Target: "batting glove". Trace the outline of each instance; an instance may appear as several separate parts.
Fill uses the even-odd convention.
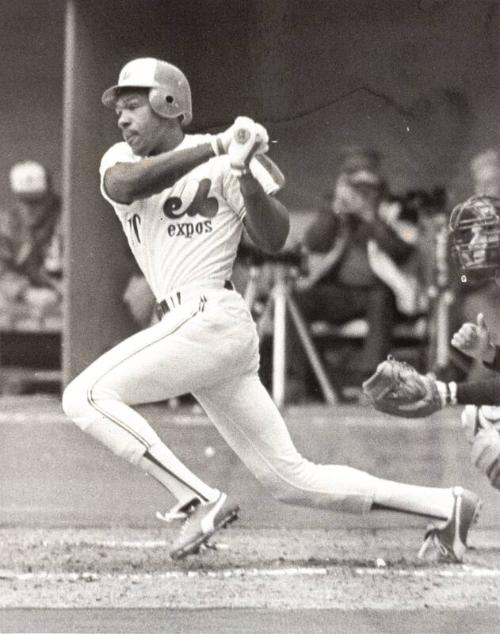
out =
[[[245,125],[252,125],[254,122],[249,117],[237,117],[234,123],[228,128],[222,132],[215,135],[212,135],[210,141],[215,155],[218,156],[225,154],[227,154],[229,146],[234,137],[237,121],[239,125],[247,124]]]
[[[229,146],[228,151],[232,173],[239,177],[251,172],[249,166],[252,158],[257,154],[264,154],[268,149],[268,136],[267,132],[263,126],[254,122],[246,117],[238,117],[235,122],[234,137]]]
[[[259,145],[254,153],[255,154],[264,154],[268,152],[269,148],[269,137],[266,129],[260,123],[255,123],[256,131],[256,137],[259,142]]]

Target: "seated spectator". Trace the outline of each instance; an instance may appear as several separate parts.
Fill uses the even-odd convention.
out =
[[[307,322],[322,321],[340,325],[355,318],[362,318],[367,321],[369,330],[355,376],[356,383],[369,376],[390,351],[393,343],[393,329],[399,313],[414,314],[418,311],[416,277],[402,273],[401,265],[408,262],[415,250],[418,234],[416,223],[405,222],[401,216],[401,204],[389,196],[387,185],[380,171],[380,157],[376,151],[355,148],[346,154],[333,191],[326,194],[316,216],[306,231],[304,242],[311,254],[309,277],[298,284],[297,300]]]
[[[10,187],[15,200],[14,207],[0,212],[0,325],[5,329],[38,329],[60,325],[61,313],[62,242],[60,200],[53,190],[50,175],[45,167],[34,161],[16,163],[11,169],[9,176]]]

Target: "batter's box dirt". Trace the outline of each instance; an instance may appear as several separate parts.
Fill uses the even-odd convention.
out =
[[[176,533],[171,530],[110,529],[71,529],[35,530],[7,528],[0,530],[0,607],[159,607],[166,606],[184,608],[218,607],[329,608],[402,608],[480,606],[499,606],[498,585],[500,581],[500,538],[495,530],[476,530],[463,564],[443,564],[419,561],[416,556],[422,535],[420,529],[378,530],[245,530],[233,528],[223,532],[221,539],[222,548],[206,550],[181,562],[173,562],[168,555],[169,546]]]

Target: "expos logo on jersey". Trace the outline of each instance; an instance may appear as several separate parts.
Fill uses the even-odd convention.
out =
[[[219,209],[219,202],[216,196],[210,194],[212,183],[210,179],[204,178],[198,181],[193,179],[186,182],[177,183],[169,192],[168,196],[161,206],[162,219],[167,220],[167,236],[172,237],[181,237],[188,238],[212,231],[212,224],[211,220],[217,213]],[[141,220],[139,215],[134,214],[129,220],[130,227],[136,239],[140,244],[140,226]]]
[[[218,213],[219,203],[217,197],[210,194],[212,183],[210,179],[204,178],[200,180],[190,180],[184,183],[180,183],[174,187],[163,204],[162,211],[167,220],[176,221],[168,225],[167,233],[171,237],[183,236],[187,238],[212,231],[211,219]],[[200,215],[202,219],[193,220]]]

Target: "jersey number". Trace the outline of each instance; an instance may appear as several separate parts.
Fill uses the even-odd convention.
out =
[[[141,219],[139,215],[135,214],[134,213],[132,217],[128,219],[129,226],[129,230],[131,235],[135,235],[137,242],[140,243],[141,241],[139,232],[139,228],[141,223]]]

